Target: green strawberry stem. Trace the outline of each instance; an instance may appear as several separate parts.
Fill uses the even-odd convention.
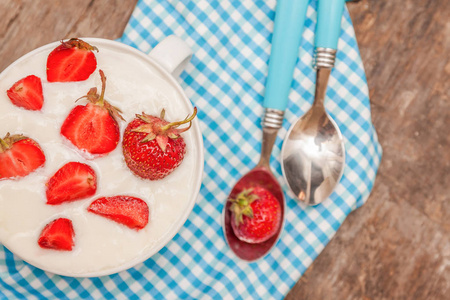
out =
[[[0,138],[0,153],[2,153],[11,148],[14,143],[24,139],[26,139],[29,137],[26,137],[21,134],[10,135],[9,131],[3,139]]]
[[[97,88],[95,87],[91,88],[87,94],[87,95],[81,97],[76,100],[77,101],[85,98],[91,103],[104,108],[108,110],[109,113],[115,120],[120,119],[124,121],[126,120],[121,116],[122,111],[117,107],[112,105],[107,101],[104,98],[106,87],[106,77],[103,71],[100,68],[99,73],[101,78],[102,86],[100,96],[97,92]]]
[[[8,149],[9,147],[9,146],[4,140],[0,138],[0,153],[2,153]]]
[[[102,84],[102,88],[100,96],[98,101],[99,105],[103,107],[105,102],[104,98],[106,86],[106,76],[105,76],[103,71],[100,69],[99,71],[101,79]]]
[[[250,188],[251,189],[245,189],[237,195],[236,199],[228,199],[232,203],[229,209],[234,214],[235,218],[235,224],[238,225],[242,224],[244,222],[243,217],[246,216],[253,219],[253,211],[250,203],[260,198],[258,196],[252,193],[254,189]]]
[[[192,123],[192,119],[196,116],[197,112],[197,108],[195,107],[192,115],[188,115],[184,120],[170,123],[167,123],[164,119],[165,113],[165,109],[162,109],[161,113],[159,118],[154,116],[148,115],[143,112],[141,115],[137,114],[136,117],[144,122],[144,124],[138,127],[131,130],[133,132],[144,133],[146,134],[145,138],[140,141],[141,143],[145,143],[156,139],[157,142],[162,151],[165,152],[166,146],[170,138],[171,139],[175,139],[179,138],[181,133],[187,131],[191,127]],[[180,129],[176,127],[189,122],[190,123],[188,127]]]
[[[62,45],[67,48],[69,49],[75,47],[82,50],[95,51],[99,51],[97,47],[93,46],[86,42],[77,38],[72,38],[67,41],[61,41]]]
[[[175,128],[183,124],[185,124],[192,121],[196,115],[197,113],[197,109],[198,108],[194,107],[194,111],[192,115],[190,116],[188,115],[183,121],[173,122],[166,125],[162,127],[161,128],[162,131],[166,131],[171,128]],[[178,134],[187,130],[191,127],[191,122],[190,125],[188,127],[177,131]],[[165,113],[164,108],[162,112],[161,111],[161,116],[164,116]]]

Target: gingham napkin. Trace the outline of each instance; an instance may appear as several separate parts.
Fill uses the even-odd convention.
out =
[[[140,0],[135,8],[121,41],[147,53],[166,36],[174,34],[185,40],[195,53],[187,69],[182,73],[180,81],[188,96],[199,109],[199,118],[204,139],[205,163],[203,182],[197,203],[183,227],[173,240],[156,255],[133,268],[114,275],[97,278],[76,279],[49,274],[25,263],[5,249],[0,250],[0,298],[50,299],[79,298],[134,299],[282,299],[289,291],[333,236],[348,214],[366,201],[372,188],[381,156],[381,148],[372,124],[367,84],[354,33],[348,11],[344,14],[336,64],[329,82],[326,107],[339,126],[345,139],[346,155],[346,168],[341,182],[328,200],[315,207],[305,207],[299,204],[287,193],[286,223],[281,239],[274,250],[262,260],[254,263],[245,263],[235,258],[225,242],[221,226],[221,213],[228,193],[238,179],[257,164],[261,143],[261,122],[264,87],[267,74],[276,1],[186,0],[182,1]],[[283,139],[291,123],[309,108],[313,99],[315,76],[313,68],[313,45],[316,14],[316,0],[312,0],[308,9],[304,33],[284,124],[274,146],[271,164],[276,176],[288,191],[282,177],[279,158]]]

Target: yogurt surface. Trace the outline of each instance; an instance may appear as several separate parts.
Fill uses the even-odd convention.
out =
[[[134,118],[136,113],[159,115],[162,109],[166,110],[166,120],[171,121],[181,120],[192,113],[192,106],[188,104],[179,90],[159,69],[145,59],[119,46],[113,46],[111,41],[103,42],[99,39],[83,39],[100,49],[96,53],[97,69],[85,82],[49,83],[46,79],[46,57],[58,44],[47,45],[20,59],[0,75],[0,135],[21,133],[37,141],[43,150],[46,157],[45,165],[27,176],[19,179],[0,181],[0,242],[17,255],[31,264],[48,271],[63,275],[86,276],[112,273],[130,267],[155,253],[176,234],[177,230],[185,221],[192,207],[199,188],[203,162],[198,160],[202,146],[195,123],[191,129],[182,134],[187,146],[187,152],[181,165],[164,179],[156,181],[143,180],[132,174],[124,162],[121,143],[125,126]],[[121,141],[115,150],[105,156],[94,158],[82,153],[60,135],[60,126],[74,106],[87,104],[86,100],[75,101],[95,86],[100,92],[101,82],[98,69],[102,69],[107,77],[105,97],[111,104],[121,109],[126,122],[118,121],[121,132]],[[78,161],[90,165],[97,174],[97,191],[94,197],[54,206],[46,204],[45,183],[61,166],[70,161]],[[138,197],[147,202],[150,211],[149,222],[144,229],[137,231],[100,216],[87,212],[87,208],[92,201],[101,196],[128,195]],[[30,111],[14,106],[6,95],[6,91],[17,81],[31,74],[41,77],[45,102],[41,111]],[[73,224],[75,232],[75,248],[70,252],[45,249],[40,248],[36,242],[45,225],[59,217],[69,218]]]

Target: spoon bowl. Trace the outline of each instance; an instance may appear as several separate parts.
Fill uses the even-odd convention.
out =
[[[315,51],[316,79],[315,96],[311,109],[290,127],[282,149],[282,171],[288,186],[298,200],[309,205],[316,205],[328,198],[340,180],[343,173],[345,161],[345,151],[343,137],[336,123],[327,113],[324,105],[328,82],[333,67],[335,63],[339,34],[341,30],[341,21],[345,0],[319,0],[316,34],[315,39],[316,47]]]
[[[231,222],[232,218],[230,208],[231,204],[228,200],[224,206],[223,214],[224,234],[228,244],[237,257],[243,260],[250,262],[257,260],[267,254],[275,246],[283,227],[283,223],[281,225],[276,234],[265,242],[256,244],[252,244],[241,241],[236,236],[231,226]],[[276,198],[280,203],[282,216],[284,216],[285,206],[283,191],[272,173],[266,166],[257,166],[241,178],[235,185],[230,193],[229,198],[236,198],[241,191],[247,188],[261,186],[269,190]],[[284,217],[282,217],[282,223],[284,221]]]
[[[282,150],[282,171],[288,185],[298,200],[310,205],[314,205],[318,204],[327,198],[332,192],[339,181],[343,173],[345,160],[345,152],[343,139],[340,131],[336,123],[328,114],[325,110],[323,105],[314,105],[311,109],[292,125],[288,132]]]

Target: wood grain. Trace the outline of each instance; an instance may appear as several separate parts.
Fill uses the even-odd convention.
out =
[[[333,239],[285,299],[447,299],[450,291],[450,136],[448,132],[450,125],[450,0],[425,1],[409,0],[396,1],[380,0],[363,0],[348,5],[354,24],[368,80],[372,106],[372,115],[384,152],[382,162],[372,195],[366,204],[348,217]],[[117,39],[122,33],[137,0],[1,0],[0,5],[0,71],[29,50],[56,40],[75,36]]]
[[[55,41],[72,37],[100,37],[110,39],[115,39],[120,37],[138,0],[11,0],[0,0],[0,40],[1,44],[0,51],[0,71],[24,54],[38,47]]]
[[[450,136],[448,132],[450,121],[450,1],[418,1],[410,0],[396,1],[364,0],[358,3],[348,4],[354,25],[368,79],[372,108],[372,116],[384,153],[374,190],[366,204],[348,217],[334,238],[285,299],[449,299],[450,285]]]

